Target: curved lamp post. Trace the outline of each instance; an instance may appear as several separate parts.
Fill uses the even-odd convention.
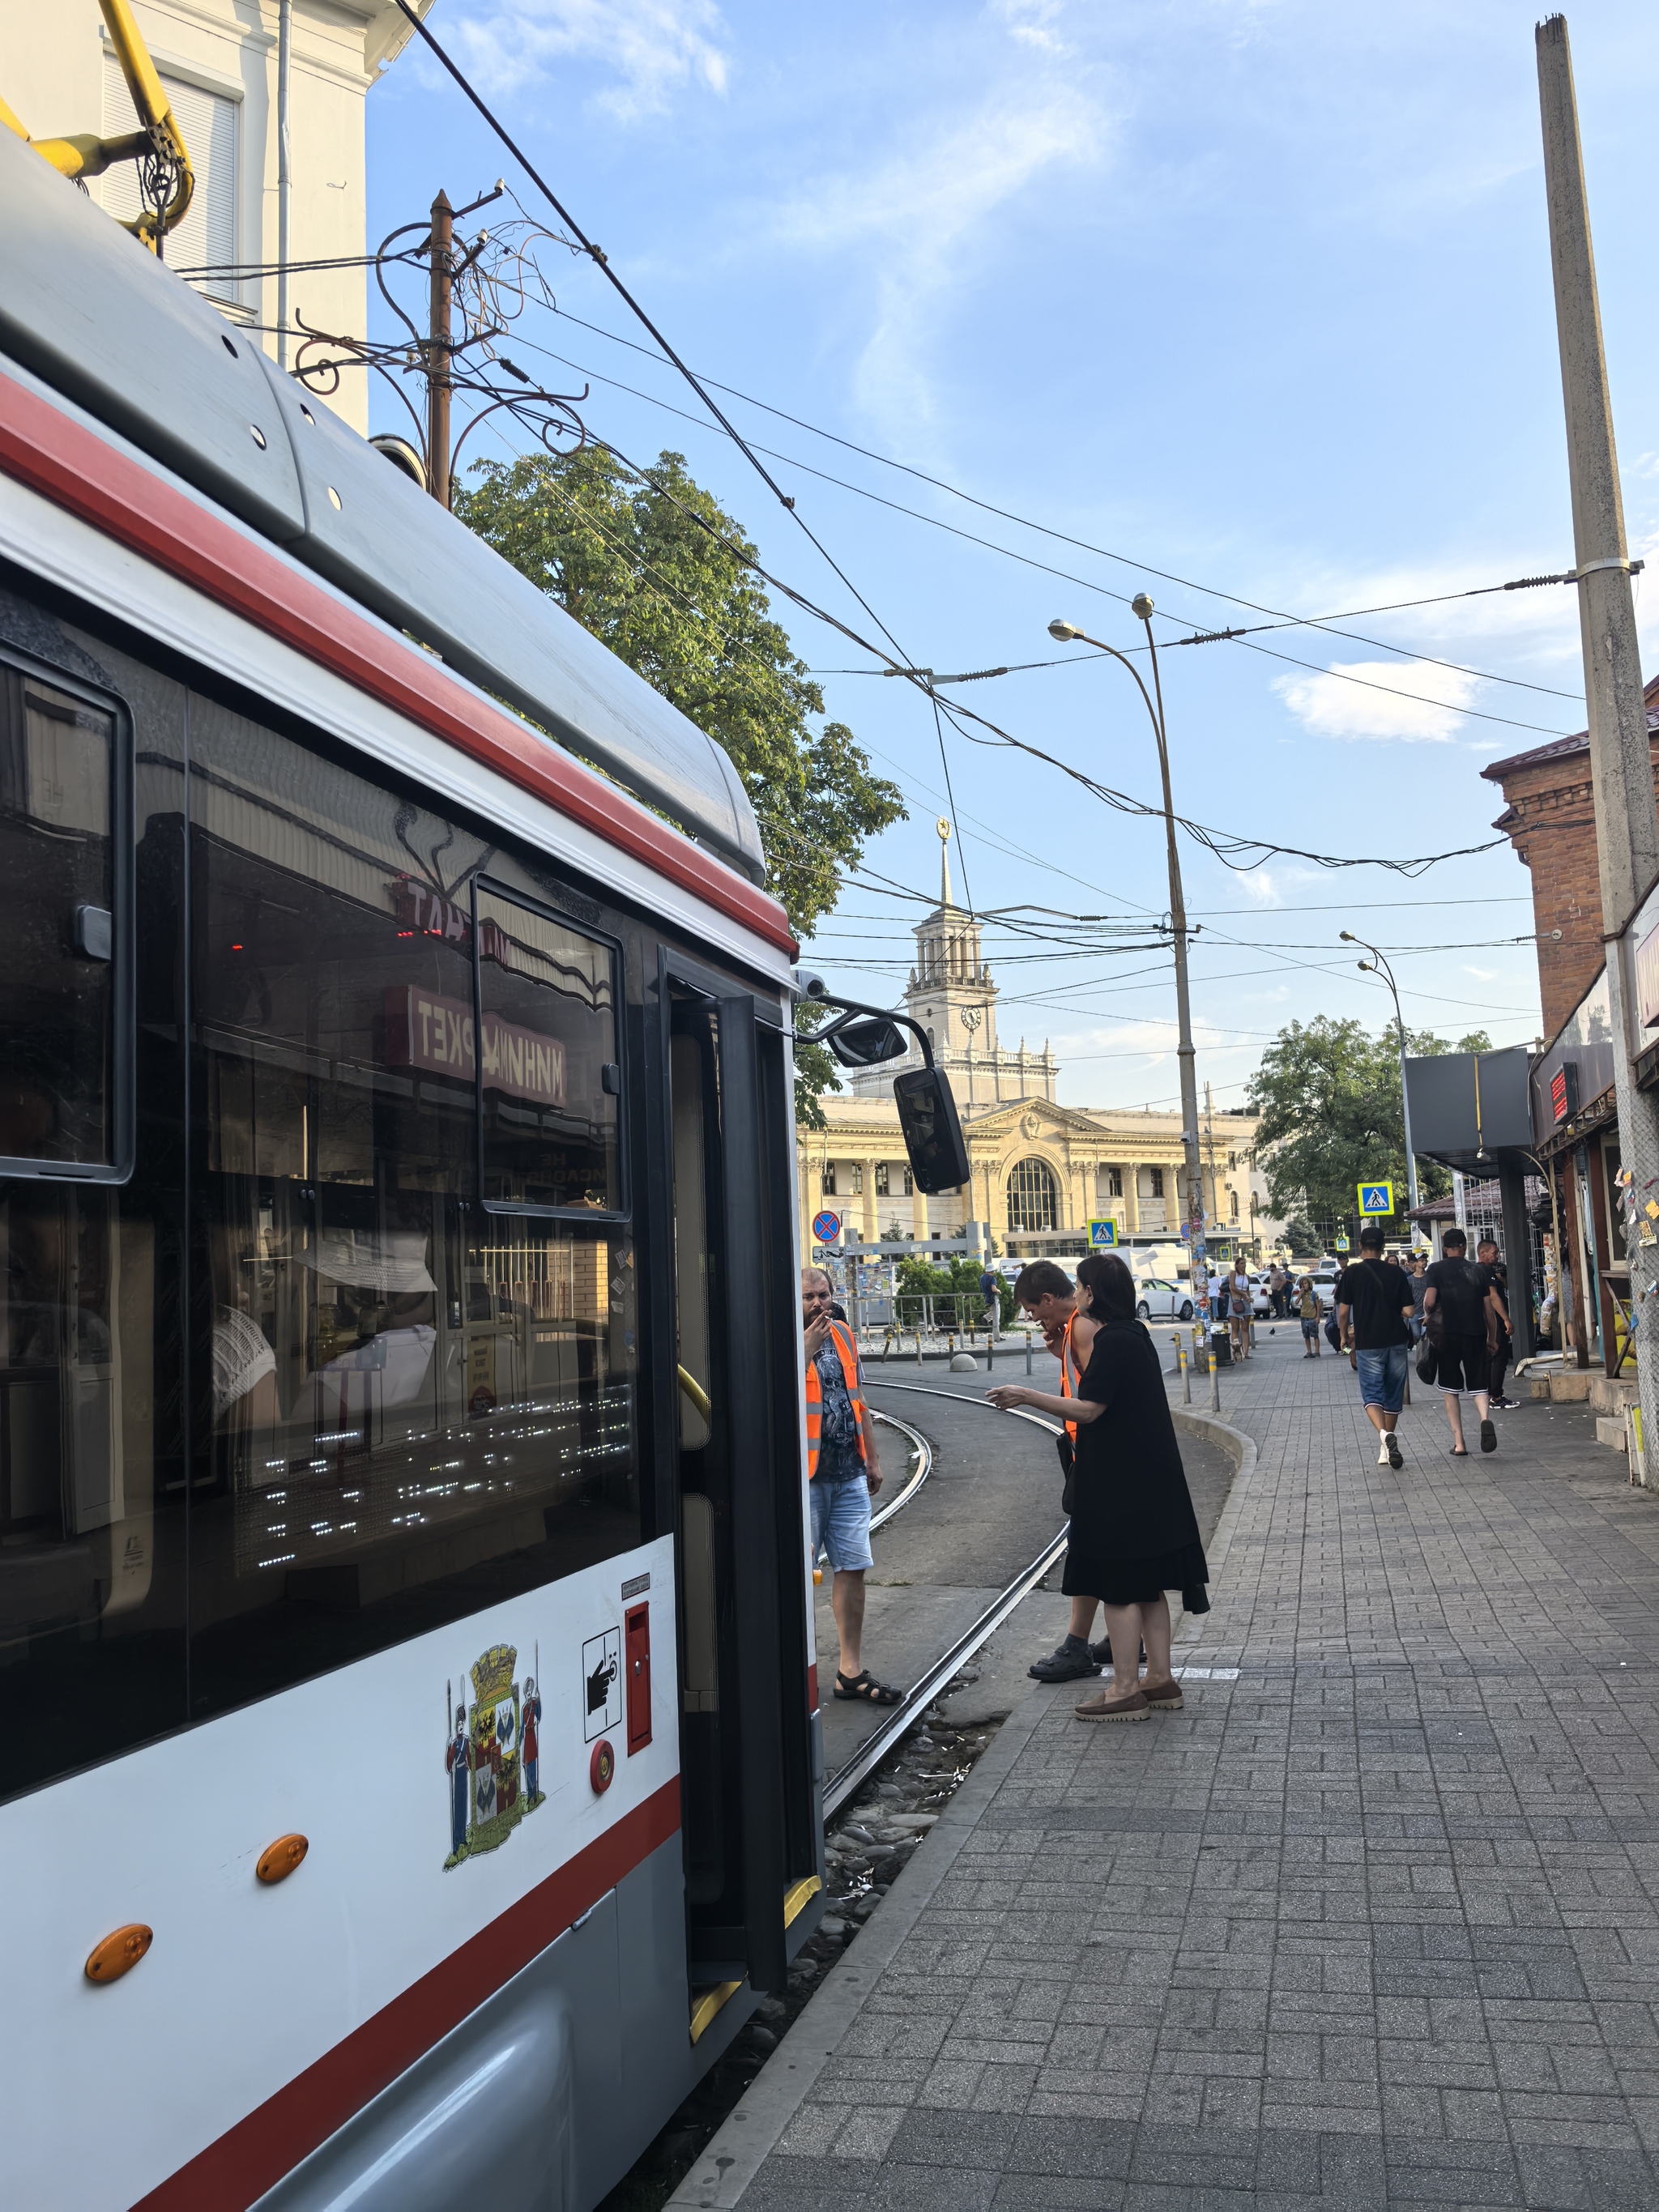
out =
[[[1361,945],[1372,957],[1356,963],[1361,971],[1381,975],[1391,991],[1395,1005],[1401,1077],[1409,1210],[1414,1213],[1419,1203],[1411,1131],[1406,1070],[1406,1036],[1397,988],[1390,966],[1381,951],[1346,929],[1340,933],[1341,941]],[[1418,1225],[1413,1222],[1414,1236]]]
[[[1056,641],[1083,641],[1117,659],[1132,676],[1146,704],[1156,738],[1160,769],[1167,848],[1171,929],[1174,942],[1178,1030],[1178,1058],[1185,1182],[1182,1222],[1204,1221],[1194,1052],[1191,1031],[1186,920],[1173,807],[1166,731],[1156,652],[1151,625],[1154,602],[1143,592],[1132,601],[1133,611],[1146,627],[1157,706],[1134,665],[1122,653],[1060,618],[1048,624],[1048,633]]]

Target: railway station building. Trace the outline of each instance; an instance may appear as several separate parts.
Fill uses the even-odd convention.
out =
[[[1040,1051],[1002,1045],[997,1032],[998,987],[983,957],[980,921],[954,902],[946,851],[942,853],[939,904],[915,927],[916,953],[901,1003],[929,1037],[934,1060],[950,1077],[973,1168],[971,1187],[930,1200],[913,1190],[892,1094],[894,1076],[921,1064],[921,1052],[848,1077],[848,1091],[823,1096],[824,1128],[797,1130],[801,1249],[811,1249],[813,1216],[831,1211],[859,1243],[963,1237],[975,1221],[985,1225],[996,1250],[1013,1257],[1081,1256],[1090,1219],[1115,1219],[1120,1245],[1142,1254],[1153,1272],[1173,1274],[1178,1254],[1182,1117],[1177,1110],[1074,1109],[1056,1100],[1060,1066],[1046,1039]],[[1206,1223],[1215,1257],[1264,1258],[1276,1243],[1282,1225],[1270,1216],[1265,1176],[1253,1158],[1256,1116],[1221,1109],[1200,1117]]]

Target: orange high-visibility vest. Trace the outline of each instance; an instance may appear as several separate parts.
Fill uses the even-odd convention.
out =
[[[855,1422],[860,1460],[867,1461],[865,1435],[865,1407],[858,1389],[858,1363],[856,1347],[841,1325],[831,1319],[829,1325],[851,1400]],[[805,1370],[806,1425],[810,1480],[816,1474],[819,1451],[822,1416],[822,1384],[815,1360],[807,1360]]]
[[[1072,1335],[1073,1324],[1077,1316],[1075,1311],[1067,1319],[1063,1333],[1060,1352],[1061,1378],[1061,1397],[1066,1398],[1077,1397],[1079,1394],[1077,1384],[1080,1376],[1072,1357]],[[1069,1421],[1065,1424],[1067,1435],[1074,1446],[1077,1435],[1077,1423]]]

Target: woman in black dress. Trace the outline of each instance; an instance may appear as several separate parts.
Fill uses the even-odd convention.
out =
[[[1110,1684],[1074,1708],[1079,1719],[1139,1722],[1154,1711],[1179,1711],[1183,1698],[1170,1668],[1171,1623],[1166,1590],[1179,1589],[1187,1612],[1206,1612],[1208,1570],[1155,1348],[1135,1314],[1136,1291],[1129,1269],[1115,1254],[1085,1257],[1076,1273],[1099,1329],[1076,1398],[1064,1400],[1021,1386],[1003,1386],[988,1394],[1000,1410],[1024,1406],[1078,1424],[1070,1538],[1062,1586],[1066,1595],[1098,1598],[1103,1604],[1114,1662]],[[1147,1675],[1139,1680],[1138,1660],[1144,1641]]]

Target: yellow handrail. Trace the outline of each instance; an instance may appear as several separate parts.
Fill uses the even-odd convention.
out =
[[[712,1407],[710,1400],[701,1386],[682,1364],[677,1368],[679,1387],[706,1421],[712,1423]]]
[[[76,181],[99,175],[118,162],[130,160],[141,164],[142,189],[152,184],[166,193],[164,204],[145,208],[125,227],[153,251],[159,251],[160,240],[182,220],[193,198],[195,180],[185,143],[126,0],[100,0],[100,9],[142,126],[137,131],[105,137],[88,133],[34,140],[11,108],[0,100],[0,120],[62,175]]]

